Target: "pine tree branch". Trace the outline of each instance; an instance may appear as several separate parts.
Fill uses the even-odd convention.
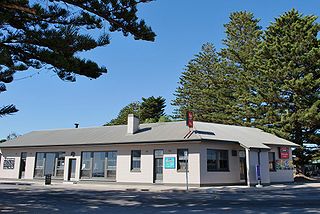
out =
[[[15,4],[12,4],[0,3],[0,7],[12,10],[16,10],[29,14],[36,15],[36,11],[35,10],[28,7],[23,7],[19,5]]]
[[[5,106],[1,108],[0,109],[0,117],[3,117],[8,115],[12,115],[14,113],[18,112],[18,108],[17,110],[16,107],[13,105],[9,105]]]
[[[139,39],[143,39],[151,41],[154,41],[154,36],[151,38],[146,39],[143,34],[140,33],[140,32],[133,28],[129,26],[126,26],[120,22],[116,20],[111,17],[112,13],[113,12],[107,11],[104,12],[106,13],[101,13],[101,12],[96,10],[91,7],[86,6],[76,1],[68,0],[62,0],[65,2],[71,5],[76,6],[86,11],[103,18],[109,22],[111,24],[119,28],[124,30],[125,32],[129,32]],[[137,4],[133,4],[134,6]],[[131,7],[133,6],[129,6],[127,7]]]

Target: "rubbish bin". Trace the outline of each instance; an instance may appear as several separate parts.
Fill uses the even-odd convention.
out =
[[[51,177],[52,175],[51,174],[47,174],[46,176],[45,174],[45,185],[50,185],[51,183]]]

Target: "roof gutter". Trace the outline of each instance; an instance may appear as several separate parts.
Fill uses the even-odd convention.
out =
[[[44,147],[51,147],[56,146],[60,147],[71,146],[87,146],[114,145],[121,145],[140,144],[163,144],[172,143],[191,142],[201,142],[201,139],[186,139],[182,140],[175,140],[157,141],[150,141],[132,142],[119,142],[103,143],[99,143],[81,144],[74,144],[52,145],[31,145],[29,146],[25,145],[7,146],[1,146],[0,144],[0,149],[13,148],[25,148]]]

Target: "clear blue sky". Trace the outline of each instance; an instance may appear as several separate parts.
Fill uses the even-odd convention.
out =
[[[224,37],[224,24],[228,22],[228,18],[231,12],[243,10],[254,12],[256,18],[261,18],[260,24],[264,28],[277,17],[281,14],[293,8],[306,15],[312,14],[320,16],[320,0],[314,0],[301,1],[285,0],[245,1],[237,0],[158,0],[139,7],[139,17],[145,19],[157,35],[156,42],[136,41],[131,37],[124,37],[119,33],[111,33],[111,44],[105,47],[96,49],[80,55],[108,67],[109,73],[96,80],[91,80],[79,76],[76,83],[64,82],[57,78],[52,71],[41,70],[39,75],[12,83],[7,85],[8,91],[0,95],[0,105],[15,103],[20,111],[14,115],[0,118],[0,139],[5,137],[12,132],[22,134],[35,130],[63,128],[72,128],[75,122],[80,123],[80,127],[99,126],[103,124],[116,116],[121,108],[131,102],[139,100],[143,97],[156,96],[163,96],[167,101],[166,113],[171,115],[173,108],[170,104],[180,75],[189,60],[200,51],[201,45],[207,42],[213,43],[219,49],[223,46],[221,41]],[[15,78],[20,78],[35,73],[31,71],[18,74]]]

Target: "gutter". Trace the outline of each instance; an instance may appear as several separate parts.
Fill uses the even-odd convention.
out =
[[[191,142],[201,142],[201,139],[186,139],[182,140],[172,140],[154,141],[149,141],[131,142],[118,142],[104,143],[100,143],[74,144],[75,143],[69,144],[65,144],[59,145],[55,144],[51,145],[24,145],[6,146],[1,146],[0,144],[0,149],[13,148],[21,148],[40,147],[44,147],[63,146],[61,147],[68,146],[87,146],[114,145],[121,145],[140,144],[163,144],[172,143]]]

